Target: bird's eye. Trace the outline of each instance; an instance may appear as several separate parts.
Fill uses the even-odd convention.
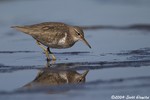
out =
[[[82,79],[79,79],[78,82],[82,82]]]
[[[74,29],[78,36],[81,36],[80,32],[81,34],[81,32],[74,28]]]
[[[80,33],[76,33],[79,35],[80,35]]]

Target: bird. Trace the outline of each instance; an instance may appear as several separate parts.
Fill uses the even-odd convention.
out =
[[[84,42],[90,49],[91,47],[89,43],[88,43],[84,37],[84,33],[81,27],[77,26],[74,26],[70,25],[60,22],[42,22],[44,23],[40,23],[31,25],[15,26],[11,26],[11,28],[14,28],[19,31],[29,35],[33,37],[36,41],[37,45],[39,45],[44,51],[48,61],[52,60],[56,60],[56,59],[55,55],[51,52],[50,48],[60,49],[69,48],[73,46],[76,42],[80,40]],[[50,54],[52,58],[53,59],[50,59]]]
[[[78,72],[74,70],[69,70],[63,71],[59,70],[61,71],[57,70],[58,71],[53,70],[49,71],[51,70],[46,71],[48,70],[44,71],[40,70],[37,75],[35,79],[31,82],[23,86],[24,87],[29,87],[35,84],[38,85],[49,85],[47,86],[53,85],[51,86],[55,85],[70,84],[74,84],[85,83],[86,79],[86,75],[88,74],[89,70],[86,70],[82,73],[78,73]]]
[[[34,89],[39,88],[43,90],[44,90],[44,92],[49,94],[62,93],[67,92],[70,90],[62,85],[80,84],[84,84],[86,81],[86,77],[89,71],[90,70],[86,70],[82,73],[80,73],[75,70],[44,70],[46,71],[42,70],[38,70],[40,71],[38,72],[36,77],[30,82],[24,85],[20,88],[17,90],[21,89],[19,90],[29,90],[27,89],[31,90]],[[64,87],[62,88],[58,87],[60,86]]]

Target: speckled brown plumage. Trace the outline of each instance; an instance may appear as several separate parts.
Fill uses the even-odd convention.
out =
[[[50,48],[56,48],[60,49],[63,48],[67,48],[71,47],[79,40],[81,40],[85,42],[87,46],[88,45],[91,49],[91,47],[88,43],[84,38],[84,34],[82,29],[81,28],[77,26],[73,26],[62,23],[56,22],[45,22],[43,23],[31,25],[21,26],[12,26],[12,28],[14,28],[20,31],[32,36],[37,42],[38,46],[39,44],[41,48],[42,47],[45,52],[48,52],[52,54],[49,49]],[[45,49],[41,44],[42,44],[48,47],[48,50]],[[48,53],[46,53],[47,58],[49,59]],[[55,59],[54,55],[53,54],[52,58]]]
[[[69,71],[55,71],[57,72],[51,71],[40,71],[39,73],[33,81],[25,85],[24,87],[31,88],[33,86],[34,88],[34,85],[39,86],[41,85],[48,86],[58,85],[67,84],[84,83],[85,81],[86,75],[88,74],[88,70],[87,70],[81,74],[76,71],[71,71],[67,70]]]

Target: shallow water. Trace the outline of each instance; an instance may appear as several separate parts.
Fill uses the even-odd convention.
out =
[[[150,45],[149,47],[150,39],[150,12],[150,0],[138,0],[134,1],[126,0],[127,1],[119,0],[114,0],[113,2],[101,0],[94,0],[92,1],[88,0],[78,1],[80,0],[72,1],[68,0],[62,1],[54,0],[46,0],[42,1],[38,0],[22,1],[16,0],[14,1],[0,1],[0,33],[1,31],[0,38],[0,99],[3,100],[16,99],[21,100],[32,99],[36,100],[43,99],[59,99],[63,100],[70,99],[81,99],[85,100],[97,99],[110,100],[113,95],[121,95],[126,97],[128,95],[135,96],[139,95],[144,96],[149,96],[150,90]],[[74,25],[81,26],[84,30],[86,39],[92,47],[90,50],[83,42],[77,42],[72,48],[66,49],[52,49],[58,59],[54,62],[50,62],[49,68],[46,68],[47,64],[44,53],[42,51],[36,44],[32,37],[17,31],[10,28],[13,25],[24,25],[38,23],[48,21],[59,21]],[[65,83],[53,86],[45,84],[50,81],[44,81],[36,82],[36,86],[40,84],[37,88],[33,83],[33,88],[24,89],[23,86],[31,82],[38,77],[40,71],[57,74],[62,73],[75,72],[82,73],[86,70],[90,70],[89,71],[86,77],[86,82],[81,84],[69,84]],[[46,85],[42,85],[41,83]]]

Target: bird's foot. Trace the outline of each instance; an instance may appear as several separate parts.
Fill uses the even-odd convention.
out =
[[[50,58],[46,58],[47,63],[48,62],[52,60]]]
[[[47,65],[47,67],[51,67],[52,64],[55,64],[56,60],[46,58],[48,59],[46,59],[47,61],[46,67]]]

